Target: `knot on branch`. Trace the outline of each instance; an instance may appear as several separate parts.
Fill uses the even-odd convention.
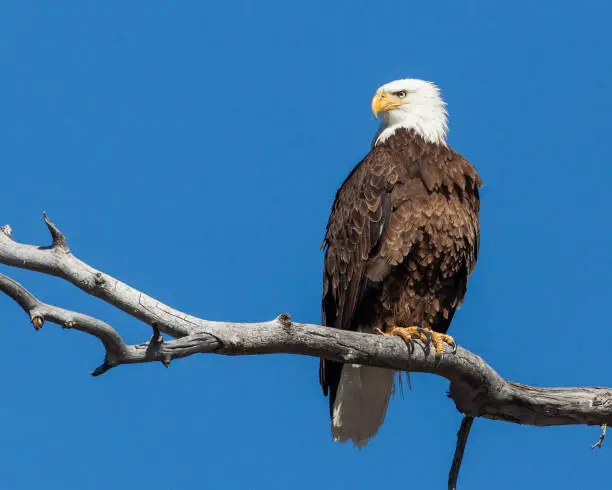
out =
[[[608,409],[612,408],[612,397],[609,393],[605,392],[596,395],[592,402],[592,406],[596,408]]]
[[[70,320],[63,323],[62,328],[67,329],[71,329],[75,328],[76,324],[76,322]]]
[[[11,229],[10,225],[6,224],[0,228],[0,232],[7,236],[9,238],[11,238],[12,232],[12,227]]]
[[[108,281],[104,273],[98,271],[91,276],[87,281],[87,289],[91,294],[98,295],[103,294]]]
[[[106,279],[102,273],[100,272],[96,272],[94,276],[94,282],[97,287],[104,285],[106,283]]]
[[[287,313],[282,313],[276,319],[281,326],[286,329],[288,329],[292,327],[292,320],[289,314]]]

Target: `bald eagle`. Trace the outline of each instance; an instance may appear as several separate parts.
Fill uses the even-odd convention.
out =
[[[400,336],[405,340],[422,339],[440,357],[448,346],[454,347],[454,340],[446,332],[466,292],[468,279],[476,264],[479,245],[479,189],[482,184],[475,168],[446,144],[447,113],[438,88],[433,83],[415,79],[402,79],[380,86],[371,102],[374,117],[381,116],[381,123],[368,154],[351,172],[336,194],[326,229],[322,308],[323,325],[340,329]],[[377,432],[384,420],[394,381],[394,370],[341,363],[321,359],[319,375],[324,395],[329,396],[333,440],[351,441],[358,447],[364,446]]]

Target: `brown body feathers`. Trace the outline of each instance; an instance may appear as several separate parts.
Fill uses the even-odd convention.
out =
[[[468,278],[475,266],[479,245],[479,189],[481,181],[475,169],[468,161],[448,147],[428,142],[411,130],[399,129],[383,143],[376,146],[353,170],[337,193],[328,224],[324,243],[326,247],[323,283],[322,320],[324,325],[342,329],[369,331],[391,325],[431,327],[435,331],[445,333],[466,292]],[[343,364],[321,359],[320,379],[324,394],[330,394],[330,409],[333,405]]]

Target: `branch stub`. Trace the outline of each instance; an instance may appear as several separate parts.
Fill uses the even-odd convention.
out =
[[[36,316],[32,316],[31,321],[36,331],[40,330],[44,324],[44,319],[42,316],[38,316],[34,315]]]
[[[43,217],[49,231],[52,237],[52,242],[51,249],[58,249],[68,253],[69,249],[66,239],[63,233],[57,228],[55,224],[51,222],[47,215],[45,211],[43,211]]]

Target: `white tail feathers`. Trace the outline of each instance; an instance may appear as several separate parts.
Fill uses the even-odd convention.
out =
[[[377,433],[385,418],[389,400],[392,393],[395,370],[350,364],[345,364],[342,369],[341,377],[334,403],[332,421],[332,433],[334,440],[342,442],[352,441],[354,445],[361,448]]]

